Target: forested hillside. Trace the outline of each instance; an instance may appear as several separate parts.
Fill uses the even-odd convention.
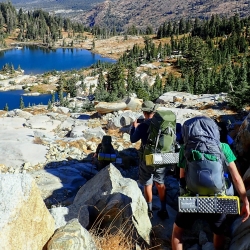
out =
[[[177,22],[165,22],[160,24],[154,36],[151,29],[147,29],[144,35],[144,46],[135,45],[131,50],[127,50],[115,65],[99,64],[93,66],[92,75],[99,73],[98,86],[94,93],[90,90],[91,94],[95,94],[95,98],[100,101],[114,101],[122,98],[131,93],[136,93],[138,97],[147,100],[155,100],[163,93],[171,90],[184,91],[195,94],[228,92],[231,106],[237,109],[249,104],[250,85],[249,48],[250,17],[240,18],[237,14],[229,18],[213,15],[210,19],[201,21],[197,18],[193,21],[181,19]],[[17,13],[10,3],[0,3],[0,11],[1,47],[5,46],[5,38],[15,32],[17,33],[17,41],[34,41],[39,40],[49,47],[53,47],[54,42],[61,37],[62,32],[66,31],[70,37],[84,37],[84,33],[87,29],[81,25],[59,17],[53,16],[41,10],[25,13],[20,9]],[[155,81],[152,87],[147,82],[136,76],[136,69],[140,64],[160,62],[159,70],[148,70],[144,72],[155,77]],[[89,30],[93,36],[93,49],[96,40],[120,34],[114,28],[110,30],[96,26]],[[62,77],[58,83],[58,91],[65,91],[70,92],[72,96],[76,95],[74,83],[78,80],[76,75],[68,78]],[[133,25],[123,37],[126,41],[128,35],[141,33]],[[167,74],[166,67],[170,63],[175,70]]]
[[[51,13],[59,14],[81,22],[86,26],[101,25],[99,26],[110,28],[115,27],[119,30],[125,30],[130,26],[135,25],[139,29],[144,30],[148,26],[152,27],[155,31],[160,24],[166,21],[177,21],[181,18],[194,20],[194,18],[205,19],[209,18],[212,14],[216,14],[227,17],[237,14],[241,17],[247,17],[250,13],[250,5],[249,1],[241,0],[169,0],[159,0],[155,1],[145,0],[111,0],[107,1],[103,0],[95,0],[91,1],[87,0],[81,1],[73,0],[67,1],[63,0],[55,1],[50,0],[42,1],[41,0],[35,1],[13,0],[13,4],[18,8],[22,8],[26,10],[42,9]]]

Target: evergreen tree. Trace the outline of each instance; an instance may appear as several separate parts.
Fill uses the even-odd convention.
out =
[[[159,75],[158,73],[155,79],[154,85],[152,87],[151,95],[150,95],[152,100],[154,100],[158,98],[158,97],[162,95],[163,89],[162,85],[162,81]]]
[[[233,108],[239,109],[243,108],[245,106],[250,103],[249,98],[250,87],[249,86],[247,80],[247,76],[246,63],[245,58],[242,58],[241,60],[241,64],[239,69],[239,73],[236,81],[237,85],[235,83],[234,89],[231,90],[229,94],[229,102],[230,106],[235,107]]]
[[[71,97],[76,97],[77,95],[77,89],[76,84],[78,80],[78,77],[74,76],[65,81],[66,85],[65,83],[65,88],[66,92],[70,94]]]
[[[52,104],[50,99],[48,102],[47,109],[50,110],[52,109]]]
[[[21,110],[25,108],[24,101],[23,102],[23,97],[21,95],[20,100],[20,105],[19,106]]]
[[[60,106],[64,106],[65,104],[63,93],[63,92],[61,89],[58,94],[59,102],[60,102]]]
[[[175,82],[175,78],[173,74],[171,72],[166,79],[165,86],[164,84],[163,92],[166,93],[170,91],[173,91],[174,89]]]
[[[52,95],[51,102],[52,104],[55,103],[55,92],[53,92]]]
[[[137,96],[139,99],[143,99],[145,101],[150,100],[150,96],[149,92],[142,88],[139,88],[137,92]]]
[[[127,80],[127,91],[128,95],[134,92],[135,92],[136,87],[135,84],[136,80],[135,71],[135,66],[134,64],[130,64],[128,69]]]
[[[99,75],[98,77],[97,86],[95,90],[95,99],[99,101],[106,101],[108,97],[108,93],[106,89],[106,85],[105,78],[104,78],[102,69],[100,69]]]
[[[232,67],[231,57],[229,56],[226,63],[223,67],[221,71],[222,75],[221,91],[226,92],[228,92],[228,90],[232,90],[233,91],[235,79],[235,75],[233,70]]]
[[[6,111],[10,110],[9,109],[8,104],[6,102],[4,109]]]
[[[121,63],[115,63],[110,70],[107,75],[107,91],[113,96],[109,98],[114,99],[120,99],[126,96],[125,82],[124,67]]]
[[[57,92],[59,93],[61,90],[63,92],[66,85],[66,80],[64,76],[62,74],[59,78],[57,85]]]

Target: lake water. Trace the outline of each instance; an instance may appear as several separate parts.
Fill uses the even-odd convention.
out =
[[[20,108],[20,100],[21,96],[22,96],[25,107],[26,107],[39,104],[46,105],[48,104],[48,101],[52,99],[52,95],[50,94],[43,95],[37,96],[24,96],[22,95],[26,92],[22,90],[15,90],[13,91],[0,91],[0,110],[3,110],[6,104],[7,103],[9,110]],[[58,98],[57,93],[55,96],[55,99],[57,102]]]
[[[83,49],[69,48],[60,48],[53,50],[42,48],[35,46],[25,46],[21,49],[16,49],[14,48],[10,50],[0,51],[0,70],[6,63],[13,64],[15,69],[17,69],[19,65],[24,70],[24,74],[41,74],[45,72],[54,70],[61,71],[69,71],[67,70],[86,68],[99,61],[106,62],[115,62],[115,60],[109,58],[105,58],[98,54],[95,54],[88,50]]]
[[[10,50],[0,51],[0,70],[6,63],[13,64],[14,68],[17,69],[19,65],[24,70],[24,74],[42,74],[42,73],[54,70],[61,71],[69,71],[67,70],[86,68],[99,61],[104,62],[108,62],[113,63],[116,61],[109,58],[105,58],[100,55],[91,53],[93,52],[84,49],[66,48],[67,49],[60,48],[55,50],[51,50],[34,46],[25,46],[21,49],[16,49],[14,48]],[[42,104],[47,105],[48,101],[51,100],[51,94],[46,95],[34,96],[23,96],[25,92],[22,90],[17,90],[11,91],[0,92],[0,109],[4,109],[7,102],[9,110],[15,109],[20,107],[20,97],[22,96],[25,106]]]

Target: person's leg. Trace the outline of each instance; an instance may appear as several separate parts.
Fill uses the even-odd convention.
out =
[[[197,213],[183,213],[177,212],[176,219],[175,217],[175,222],[173,226],[172,237],[172,250],[182,250],[183,248],[183,241],[182,237],[183,235],[183,231],[186,229],[190,229],[195,221],[195,220],[199,218],[199,214]]]
[[[220,250],[224,249],[225,237],[224,235],[220,235],[214,234],[213,238],[213,242],[215,250]]]
[[[227,218],[226,214],[210,214],[206,216],[206,217],[210,224],[213,232],[213,242],[215,250],[220,250],[224,249],[225,235],[224,236],[227,223]]]
[[[166,169],[165,167],[163,168],[159,168],[155,170],[154,175],[154,179],[156,187],[157,187],[159,198],[161,202],[161,207],[160,211],[157,212],[157,214],[160,218],[164,220],[165,219],[169,218],[169,216],[166,207],[166,188],[164,183],[165,179]]]
[[[144,186],[144,196],[148,206],[148,210],[150,218],[153,214],[152,207],[152,197],[153,199],[152,191],[153,181],[153,177],[152,173],[151,173],[149,168],[142,162],[141,161],[139,168],[139,180],[140,184]]]
[[[152,203],[153,196],[152,193],[152,186],[154,185],[150,184],[152,185],[145,185],[144,188],[144,195],[147,202],[151,202]]]
[[[172,250],[182,250],[183,248],[182,236],[183,234],[184,229],[179,227],[174,223],[173,227],[172,236],[171,245],[172,243]]]
[[[144,196],[147,203],[148,209],[148,214],[150,218],[153,216],[152,199],[153,199],[152,190],[152,186],[154,185],[150,184],[152,185],[145,185],[144,188]]]
[[[159,198],[161,202],[161,210],[166,210],[166,188],[164,183],[159,183],[155,182],[156,187],[158,191]]]

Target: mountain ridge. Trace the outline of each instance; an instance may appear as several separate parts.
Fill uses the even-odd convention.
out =
[[[247,17],[250,13],[250,2],[243,0],[236,1],[230,0],[225,0],[221,1],[217,0],[171,0],[167,1],[161,0],[155,1],[143,0],[139,1],[127,0],[110,0],[100,1],[102,0],[84,1],[80,2],[75,0],[67,1],[63,0],[59,1],[31,1],[13,0],[12,2],[15,7],[27,10],[40,8],[50,12],[64,16],[68,16],[71,19],[82,22],[87,26],[97,25],[103,27],[118,27],[122,30],[126,30],[130,26],[134,25],[139,29],[145,29],[148,25],[156,29],[164,22],[169,20],[176,21],[180,20],[181,18],[188,19],[193,19],[197,17],[203,19],[208,18],[213,14],[223,15],[229,17],[238,13],[240,17]]]

